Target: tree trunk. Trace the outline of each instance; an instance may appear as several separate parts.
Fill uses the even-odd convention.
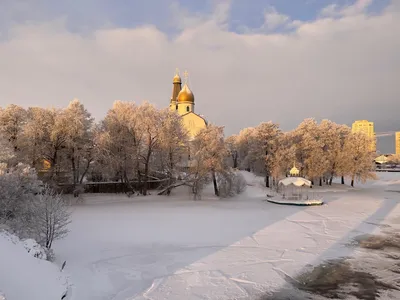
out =
[[[79,183],[82,184],[83,180],[87,173],[90,167],[90,163],[93,161],[90,159],[88,159],[87,162],[85,169],[80,178]]]
[[[329,180],[329,185],[332,185],[333,177],[333,176],[332,174]]]
[[[145,197],[147,195],[148,185],[148,175],[149,167],[147,161],[145,164],[144,170],[144,174],[143,187],[142,193]]]
[[[168,186],[159,192],[157,195],[162,195],[166,194],[169,195],[170,191],[174,188],[187,184],[186,182],[176,183],[176,182]],[[194,194],[194,190],[192,186],[192,191]]]
[[[130,193],[131,191],[133,194],[134,190],[131,184],[127,175],[126,170],[124,170],[123,172],[124,182],[125,180],[125,184],[128,188]]]
[[[341,176],[341,184],[345,184],[344,176]]]
[[[354,176],[352,176],[351,183],[351,187],[354,187]]]
[[[266,186],[268,189],[270,186],[269,177],[268,173],[265,178]]]
[[[173,182],[172,172],[174,168],[173,157],[173,153],[171,148],[170,146],[169,153],[169,169],[170,167],[169,174],[169,178],[168,185],[170,186],[174,183]],[[169,196],[171,192],[171,189],[169,186],[166,192],[168,196]]]
[[[58,149],[54,149],[54,152],[52,157],[51,158],[51,164],[50,169],[51,167],[50,176],[50,180],[53,180],[54,177],[56,172],[56,168],[58,156]]]
[[[319,186],[322,186],[322,177],[320,177],[319,182]]]
[[[214,169],[212,172],[212,177],[214,189],[214,192],[217,197],[219,197],[219,193],[216,177]]]
[[[71,152],[71,164],[73,175],[73,182],[74,188],[78,182],[76,168],[75,157],[74,153],[74,149],[72,147]]]

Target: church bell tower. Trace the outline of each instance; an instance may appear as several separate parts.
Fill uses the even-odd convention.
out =
[[[176,111],[178,108],[177,101],[177,97],[181,90],[181,85],[182,83],[181,78],[179,74],[179,70],[177,69],[176,68],[176,73],[173,79],[173,87],[172,96],[170,102],[170,110],[172,111]]]

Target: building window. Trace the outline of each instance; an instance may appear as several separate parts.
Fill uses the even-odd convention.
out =
[[[187,112],[191,111],[190,110],[189,106],[187,106],[186,109]]]

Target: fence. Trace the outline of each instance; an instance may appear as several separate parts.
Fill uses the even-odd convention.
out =
[[[84,193],[125,193],[130,191],[126,183],[122,182],[86,182],[81,185],[83,189]],[[65,194],[72,194],[75,188],[74,184],[58,184],[58,192]],[[164,184],[168,179],[164,179],[162,180],[148,180],[147,185],[148,185],[148,189],[152,190],[157,189]],[[136,190],[140,189],[139,181],[133,181],[129,184]],[[143,187],[143,182],[141,184]]]

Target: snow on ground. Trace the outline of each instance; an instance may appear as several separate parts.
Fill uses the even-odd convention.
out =
[[[111,299],[115,300],[168,299],[255,299],[263,294],[285,288],[288,279],[299,273],[308,265],[315,265],[324,260],[341,256],[360,255],[356,248],[347,246],[350,241],[361,234],[381,232],[381,224],[395,228],[400,222],[400,173],[379,173],[380,180],[357,185],[355,189],[336,185],[330,190],[326,186],[318,189],[327,205],[311,207],[301,207],[276,205],[265,201],[267,191],[263,186],[263,179],[244,172],[248,185],[247,190],[236,198],[217,200],[211,195],[212,189],[206,190],[202,201],[193,201],[187,189],[183,187],[170,196],[153,196],[128,198],[122,195],[84,196],[84,203],[73,206],[73,220],[69,237],[54,244],[59,263],[67,259],[66,271],[71,274],[72,287],[69,299]]]
[[[0,231],[0,299],[2,299],[2,292],[6,300],[23,300],[27,299],[34,300],[41,300],[50,299],[59,300],[63,296],[67,289],[67,280],[60,272],[59,268],[54,264],[48,261],[38,258],[46,256],[42,248],[32,240],[21,241],[15,236],[4,231]]]

